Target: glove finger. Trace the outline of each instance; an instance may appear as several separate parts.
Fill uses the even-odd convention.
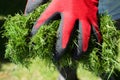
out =
[[[96,12],[95,15],[91,18],[89,19],[91,20],[89,20],[92,26],[92,30],[95,36],[97,41],[100,43],[102,42],[102,38],[99,28],[99,21],[100,21],[98,16]]]
[[[78,43],[79,44],[81,44],[82,41],[82,50],[84,53],[86,51],[88,47],[88,43],[90,38],[91,28],[91,26],[88,21],[82,21],[80,22],[79,23],[79,30],[81,30],[81,33],[79,35],[78,40],[79,38]],[[81,41],[79,42],[80,39]]]
[[[79,27],[78,40],[77,52],[75,54],[74,52],[74,57],[75,59],[79,59],[79,58],[82,54],[84,51],[85,53],[88,47],[88,43],[90,38],[91,26],[88,21],[83,20],[85,21],[82,20],[80,21],[79,22]]]
[[[57,15],[57,9],[54,5],[54,4],[51,3],[48,7],[41,15],[35,23],[32,30],[32,35],[34,35],[37,31],[39,28],[39,27],[48,22],[53,18],[51,17],[55,17],[53,16]]]
[[[68,15],[65,14],[63,15],[62,16],[62,20],[59,27],[58,32],[58,37],[57,41],[56,46],[55,58],[58,59],[59,59],[64,52],[68,44],[69,40],[71,36],[70,36],[74,27],[75,19],[67,14]]]
[[[102,42],[102,37],[98,27],[97,27],[94,25],[92,25],[92,30],[95,36],[97,41],[100,43]]]
[[[102,42],[102,38],[99,28],[99,26],[94,22],[92,25],[92,30],[95,36],[97,41],[100,43]]]
[[[25,8],[24,15],[26,15],[30,13],[36,8],[42,4],[47,2],[49,0],[27,0],[27,3]]]

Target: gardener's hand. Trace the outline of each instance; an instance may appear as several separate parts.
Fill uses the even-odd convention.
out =
[[[40,26],[41,26],[51,20],[55,15],[60,14],[61,16],[61,22],[58,31],[58,38],[56,44],[55,58],[59,60],[59,59],[63,53],[64,53],[70,39],[70,37],[74,27],[74,25],[77,19],[79,22],[79,28],[78,43],[77,52],[75,56],[76,59],[80,57],[81,53],[86,52],[86,51],[88,47],[88,43],[90,38],[91,30],[91,28],[96,36],[98,42],[101,42],[101,35],[99,31],[98,20],[97,16],[98,8],[97,9],[98,4],[98,0],[52,0],[52,1],[49,5],[47,9],[45,10],[37,21],[34,25],[32,31],[32,35],[34,35],[36,33]]]
[[[24,14],[26,15],[30,13],[35,9],[42,4],[47,2],[48,1],[50,0],[27,0],[27,2]]]

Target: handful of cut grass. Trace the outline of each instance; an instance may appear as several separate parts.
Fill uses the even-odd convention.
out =
[[[51,64],[53,59],[52,56],[54,52],[54,48],[56,40],[56,35],[59,23],[59,20],[52,22],[48,25],[41,26],[36,35],[31,38],[29,42],[27,42],[27,37],[29,34],[31,30],[32,26],[34,22],[47,5],[48,4],[46,4],[36,9],[36,11],[31,14],[27,16],[25,16],[17,14],[14,16],[9,16],[4,25],[5,30],[3,35],[8,38],[8,41],[6,45],[6,57],[9,58],[10,58],[10,60],[18,64],[28,65],[35,57],[38,57],[47,63]],[[87,69],[88,69],[97,73],[102,73],[104,72],[111,73],[113,72],[115,68],[119,68],[120,66],[120,60],[118,60],[120,53],[119,48],[120,50],[120,31],[115,29],[113,21],[112,22],[111,18],[107,15],[101,17],[101,25],[100,29],[102,34],[103,40],[103,42],[101,46],[99,43],[99,47],[97,47],[94,45],[98,43],[93,42],[96,40],[92,37],[91,36],[90,45],[88,51],[85,55],[83,55],[78,63],[83,64],[83,66]],[[72,43],[69,47],[69,51],[67,51],[60,61],[63,66],[72,64],[72,61],[70,55],[73,49],[72,49],[75,45],[76,41],[75,39],[70,43]],[[119,43],[119,47],[118,45]]]
[[[40,7],[42,8],[36,9],[36,11],[34,13],[27,16],[22,15],[18,14],[17,14],[14,16],[8,16],[8,17],[3,26],[5,30],[4,31],[3,36],[5,36],[8,40],[7,44],[6,42],[6,48],[5,55],[8,59],[9,57],[11,61],[17,64],[20,64],[27,65],[31,62],[31,58],[32,59],[37,55],[33,53],[35,52],[32,52],[32,50],[30,50],[32,45],[29,42],[28,44],[27,36],[28,36],[30,32],[34,22],[42,11],[47,5],[47,4],[44,5]]]
[[[92,51],[91,52],[89,56],[87,56],[87,59],[85,63],[86,63],[87,67],[88,68],[93,71],[100,74],[104,73],[108,73],[109,74],[109,78],[111,74],[114,73],[115,68],[116,69],[120,71],[120,60],[117,58],[120,58],[120,44],[119,46],[120,42],[120,30],[116,30],[115,25],[114,26],[115,22],[113,22],[110,16],[106,14],[105,15],[101,15],[100,18],[100,28],[103,40],[102,45],[99,45],[100,48],[98,48],[94,46]],[[93,38],[91,41],[92,44],[93,40]],[[91,49],[90,47],[89,50]]]

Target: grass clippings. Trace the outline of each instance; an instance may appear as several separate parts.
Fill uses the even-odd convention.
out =
[[[8,39],[8,42],[6,44],[6,56],[8,59],[9,57],[11,61],[17,64],[27,65],[36,57],[38,57],[44,61],[48,64],[51,64],[53,59],[52,54],[53,56],[54,50],[54,48],[56,40],[57,29],[59,24],[59,20],[54,21],[52,22],[48,25],[43,25],[38,31],[36,35],[30,38],[28,38],[28,36],[30,33],[33,25],[36,20],[43,10],[46,8],[47,4],[45,4],[34,11],[34,12],[27,16],[17,14],[14,16],[9,16],[4,25],[5,30],[3,35]],[[77,63],[81,64],[87,69],[94,72],[99,75],[103,73],[107,73],[110,75],[113,73],[115,68],[119,69],[120,63],[119,57],[118,55],[120,55],[119,51],[120,45],[117,44],[120,44],[120,31],[115,29],[114,23],[111,19],[111,17],[107,15],[102,15],[100,18],[101,23],[99,24],[101,25],[100,29],[102,34],[103,40],[103,41],[102,45],[97,43],[94,38],[93,35],[91,38],[89,48],[87,52],[82,57]],[[74,43],[69,46],[69,51],[65,53],[65,54],[60,61],[63,66],[73,64],[72,60],[69,54],[71,54],[72,51],[71,51],[74,46],[78,46],[76,44],[76,39],[75,39],[70,43]],[[29,39],[28,41],[26,40]]]

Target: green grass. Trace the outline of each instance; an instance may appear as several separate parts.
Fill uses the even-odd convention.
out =
[[[9,58],[10,58],[10,60],[18,65],[14,65],[18,67],[16,68],[12,71],[10,71],[10,75],[13,76],[17,77],[17,78],[22,80],[23,77],[27,78],[28,80],[33,79],[33,78],[37,80],[40,77],[41,80],[54,80],[56,79],[58,74],[56,70],[53,68],[55,68],[52,63],[52,56],[54,45],[56,38],[56,33],[59,22],[60,21],[55,21],[50,24],[49,26],[45,25],[41,27],[36,35],[30,39],[28,37],[34,22],[36,19],[44,9],[45,7],[46,9],[47,4],[44,5],[39,8],[37,10],[31,14],[27,16],[25,16],[17,14],[14,16],[10,16],[5,23],[4,26],[5,29],[4,36],[8,38],[8,41],[6,47],[6,57]],[[78,73],[79,78],[83,80],[98,80],[98,77],[95,75],[100,75],[104,72],[109,74],[110,75],[113,73],[115,68],[119,70],[120,67],[119,58],[118,58],[120,54],[119,52],[120,46],[120,42],[118,41],[120,37],[120,32],[117,30],[116,30],[113,22],[109,16],[107,15],[101,17],[101,28],[100,28],[103,38],[103,44],[98,46],[102,48],[102,49],[95,47],[95,44],[99,44],[97,43],[93,43],[95,42],[93,35],[90,41],[90,45],[88,50],[88,54],[86,54],[82,57],[78,63],[79,64]],[[63,65],[68,65],[72,64],[70,56],[66,55],[64,55],[61,61]],[[73,51],[72,50],[72,48],[77,45],[75,45],[76,41],[74,38],[72,42],[73,43],[69,48],[70,51],[66,53],[69,53]],[[19,64],[26,65],[29,67],[29,71],[26,69],[22,67],[18,66]],[[38,77],[36,78],[34,78],[34,74],[37,73]],[[38,57],[42,60],[36,59],[38,60],[33,60],[36,58],[34,57]],[[32,64],[29,64],[30,61],[32,61]],[[26,40],[28,39],[30,42],[30,43]],[[24,74],[25,72],[26,74],[26,75]],[[34,42],[34,46],[33,44]]]
[[[0,80],[56,80],[59,74],[58,73],[56,69],[52,67],[49,67],[43,64],[45,63],[43,61],[39,59],[35,59],[31,65],[30,65],[29,69],[26,68],[20,65],[15,65],[14,63],[10,63],[2,64],[2,68],[0,72]],[[79,65],[78,72],[77,71],[79,79],[82,80],[100,80],[100,78],[98,77],[93,73],[87,70],[86,70]]]

